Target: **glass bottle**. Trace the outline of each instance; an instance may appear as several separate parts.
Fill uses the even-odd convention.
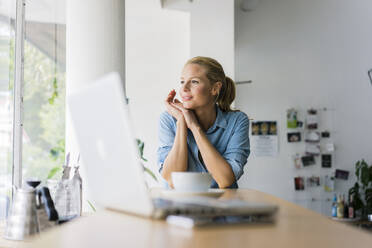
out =
[[[55,194],[55,207],[57,210],[60,219],[62,219],[69,216],[70,211],[71,207],[71,184],[69,178],[70,171],[71,167],[67,166],[63,166],[63,175],[61,179],[58,183],[57,188]]]
[[[335,193],[334,196],[332,204],[332,217],[337,217],[337,196]]]
[[[79,173],[79,166],[77,166],[73,169],[75,169],[73,179],[72,177],[73,193],[72,191],[73,197],[72,201],[73,207],[73,215],[77,215],[81,216],[82,208],[82,181],[81,177]]]
[[[345,218],[349,218],[349,214],[348,212],[349,208],[347,200],[344,196],[343,194],[344,213],[343,216]]]
[[[349,205],[348,212],[349,218],[355,218],[354,207],[353,195],[350,195]]]
[[[342,196],[341,193],[338,197],[337,206],[337,218],[343,218],[344,210],[343,202],[342,200]]]

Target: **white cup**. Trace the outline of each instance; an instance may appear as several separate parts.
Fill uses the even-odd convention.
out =
[[[176,190],[183,191],[206,191],[210,188],[212,181],[212,176],[207,172],[172,172],[171,176],[172,178],[173,185]]]

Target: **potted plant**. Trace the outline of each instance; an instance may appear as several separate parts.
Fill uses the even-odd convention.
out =
[[[145,162],[147,162],[147,159],[143,157],[144,149],[144,142],[142,140],[138,139],[136,139],[138,148],[139,149],[139,153],[141,161],[141,163],[143,166],[144,171],[148,173],[157,183],[158,181],[155,175],[150,169],[145,166],[144,165]]]
[[[349,190],[349,197],[353,195],[354,207],[355,211],[363,218],[367,218],[368,214],[372,214],[372,164],[368,165],[366,161],[363,159],[356,162],[355,167],[355,174],[357,178],[357,182]]]

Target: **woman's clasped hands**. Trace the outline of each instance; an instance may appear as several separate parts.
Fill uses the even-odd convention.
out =
[[[168,94],[168,96],[165,101],[165,103],[168,113],[172,115],[178,121],[185,121],[185,122],[190,130],[199,127],[199,123],[194,112],[191,110],[184,108],[183,104],[177,99],[175,98],[176,92],[177,91],[173,90]]]

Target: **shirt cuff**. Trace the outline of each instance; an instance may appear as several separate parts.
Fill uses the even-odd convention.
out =
[[[238,181],[239,179],[243,174],[243,170],[241,166],[234,160],[227,160],[227,161],[231,167],[235,177],[235,180]]]
[[[163,177],[161,174],[161,172],[163,168],[163,163],[162,163],[160,164],[159,165],[159,172],[160,178],[159,182],[162,188],[165,189],[171,189],[171,188],[168,183]]]

